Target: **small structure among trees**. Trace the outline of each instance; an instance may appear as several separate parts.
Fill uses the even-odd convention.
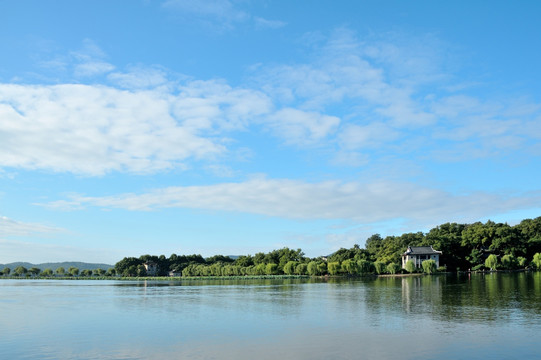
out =
[[[406,265],[408,261],[412,261],[416,268],[421,268],[424,261],[428,260],[432,260],[436,263],[436,268],[440,266],[439,262],[439,258],[442,253],[443,252],[435,250],[430,246],[419,246],[421,247],[408,246],[407,250],[402,255],[402,268],[406,269]]]
[[[145,266],[146,274],[150,276],[154,276],[157,275],[158,271],[158,264],[154,262],[149,261],[144,263],[143,264],[144,268]]]

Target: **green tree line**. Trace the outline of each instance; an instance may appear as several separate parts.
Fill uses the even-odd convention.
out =
[[[106,270],[98,268],[99,269],[90,270],[86,269],[81,271],[76,267],[69,267],[67,270],[63,267],[59,267],[54,270],[47,268],[42,271],[41,269],[34,267],[28,269],[23,266],[17,266],[12,271],[9,267],[5,267],[1,272],[2,276],[21,277],[30,277],[34,278],[37,277],[44,278],[67,277],[112,277],[116,276],[116,272],[114,268]]]
[[[244,255],[236,258],[220,255],[205,258],[200,255],[143,255],[139,257],[126,257],[115,264],[114,268],[107,270],[80,270],[75,267],[40,270],[36,268],[27,269],[21,266],[14,269],[5,268],[2,273],[5,276],[44,277],[66,277],[119,276],[127,277],[148,276],[144,263],[153,263],[157,265],[157,276],[168,276],[172,271],[174,275],[187,277],[196,276],[294,275],[310,276],[337,275],[390,274],[421,271],[428,273],[444,270],[518,269],[528,267],[541,270],[541,216],[534,219],[527,219],[514,226],[491,221],[469,224],[447,223],[438,226],[427,232],[405,233],[399,236],[388,236],[384,238],[377,234],[370,236],[366,241],[365,248],[355,245],[349,249],[343,248],[326,257],[308,258],[301,249],[284,248],[265,253],[260,252],[253,255]],[[423,262],[422,269],[416,269],[413,263],[408,264],[402,269],[401,256],[409,246],[432,246],[435,250],[442,251],[439,264],[444,266],[437,270],[435,263],[427,260]]]
[[[541,269],[541,217],[524,220],[515,226],[491,221],[468,224],[447,223],[436,227],[427,232],[406,233],[399,236],[388,236],[384,238],[377,233],[367,238],[365,248],[355,245],[349,249],[342,248],[327,257],[311,258],[306,257],[301,249],[294,250],[287,248],[251,255],[240,256],[235,259],[221,255],[205,258],[200,255],[179,255],[173,254],[169,257],[146,255],[138,257],[126,257],[115,265],[116,273],[122,276],[148,276],[144,264],[149,262],[158,264],[158,276],[166,276],[172,271],[175,275],[190,276],[300,275],[342,275],[391,274],[421,271],[428,273],[444,270],[515,269],[530,266],[536,269]],[[416,269],[413,263],[407,264],[405,271],[401,265],[401,256],[408,246],[430,246],[442,252],[440,264],[444,266],[437,270],[434,261],[424,261],[421,269]]]

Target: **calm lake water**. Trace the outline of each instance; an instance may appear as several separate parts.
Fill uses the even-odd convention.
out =
[[[395,278],[372,278],[352,280],[272,280],[152,282],[93,281],[0,280],[0,358],[5,359],[541,359],[541,272],[504,274],[427,276]]]

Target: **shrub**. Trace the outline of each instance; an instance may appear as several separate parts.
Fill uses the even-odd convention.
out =
[[[423,270],[426,274],[431,274],[435,273],[436,269],[436,262],[433,260],[426,260],[422,262],[422,266]]]
[[[41,274],[43,275],[41,276],[49,277],[53,276],[53,272],[50,268],[46,268]]]
[[[13,270],[14,275],[18,276],[27,274],[28,272],[28,270],[23,266],[18,266]]]
[[[341,267],[342,267],[342,271],[346,273],[351,275],[356,274],[358,273],[358,269],[357,262],[353,259],[348,259],[343,261]]]
[[[447,272],[447,267],[445,266],[441,266],[437,268],[437,272]]]
[[[301,263],[297,265],[295,269],[295,273],[298,275],[306,275],[307,273],[307,264],[303,263]]]
[[[260,263],[256,265],[254,269],[254,275],[265,275],[266,271],[266,265],[264,263]]]
[[[338,274],[338,273],[340,269],[340,263],[338,262],[332,262],[328,263],[328,270],[329,274],[334,275]]]
[[[317,263],[316,261],[312,261],[308,263],[307,268],[308,275],[313,276],[319,275],[319,273]]]
[[[372,272],[372,264],[371,262],[367,260],[361,259],[362,260],[358,260],[357,264],[358,268],[360,274],[367,274]]]
[[[327,273],[327,264],[324,262],[319,262],[317,266],[319,274],[322,275]]]
[[[93,274],[92,270],[86,269],[84,270],[82,270],[81,273],[82,276],[88,277],[92,276],[92,272]]]
[[[483,271],[488,269],[488,268],[484,266],[486,265],[480,264],[475,266],[470,270],[475,271]]]
[[[541,270],[541,253],[536,253],[533,257],[532,264],[537,270]]]
[[[295,261],[288,261],[284,266],[283,270],[285,274],[290,275],[294,274],[296,267],[298,263]]]
[[[116,275],[116,271],[115,268],[109,268],[106,273],[106,276],[114,276]]]
[[[405,268],[409,273],[413,273],[417,271],[415,264],[413,260],[408,260],[406,263]]]
[[[265,268],[266,274],[269,275],[274,275],[278,273],[278,265],[274,263],[268,263]]]
[[[400,267],[396,262],[395,264],[394,262],[387,265],[387,272],[391,274],[395,274],[399,272],[400,271]]]
[[[513,255],[511,255],[507,254],[509,255],[504,255],[501,260],[502,267],[509,270],[514,269],[517,267],[518,263],[516,259]]]
[[[496,255],[492,254],[488,256],[488,257],[485,261],[485,266],[490,269],[494,271],[497,267],[498,263],[498,259]]]
[[[386,267],[385,263],[379,261],[375,261],[377,262],[374,262],[374,267],[377,274],[382,274],[386,272]]]

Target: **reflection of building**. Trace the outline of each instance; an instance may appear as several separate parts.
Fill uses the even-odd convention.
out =
[[[147,262],[143,263],[143,265],[145,267],[147,274],[147,275],[152,276],[156,275],[158,271],[158,266],[156,263],[152,262]]]
[[[442,278],[438,276],[411,276],[401,278],[402,292],[402,302],[403,308],[407,313],[424,314],[426,315],[431,313],[434,315],[438,315],[441,310],[433,310],[441,307],[444,300]]]
[[[432,246],[426,246],[418,247],[408,246],[406,252],[402,256],[402,268],[405,268],[406,264],[409,260],[412,260],[417,268],[420,268],[423,261],[428,260],[433,260],[436,262],[436,266],[439,267],[439,257],[442,253],[441,251],[437,251],[432,248]]]

